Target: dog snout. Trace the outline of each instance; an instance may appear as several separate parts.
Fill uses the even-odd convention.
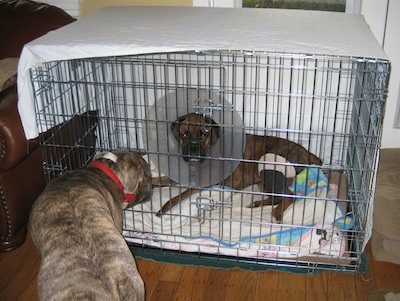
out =
[[[205,151],[203,146],[202,146],[200,141],[193,141],[193,140],[186,144],[186,147],[183,148],[183,158],[185,162],[195,161],[199,162],[203,162],[204,161]]]
[[[198,141],[191,141],[190,144],[190,151],[193,153],[199,153],[199,151],[201,148],[201,143]]]

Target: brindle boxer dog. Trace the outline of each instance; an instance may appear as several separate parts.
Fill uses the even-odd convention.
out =
[[[30,216],[30,232],[33,242],[41,254],[41,264],[38,279],[39,300],[144,300],[145,293],[143,280],[137,270],[135,261],[122,235],[122,209],[149,199],[151,192],[151,175],[148,165],[138,153],[117,151],[119,152],[97,154],[89,165],[63,174],[49,183],[44,191],[35,202]]]
[[[219,138],[219,128],[215,121],[209,117],[193,113],[178,118],[171,126],[172,133],[177,140],[184,159],[187,162],[192,159],[199,158],[199,162],[203,162],[207,153],[211,146],[215,144]]]
[[[308,151],[302,146],[289,140],[272,136],[262,136],[246,134],[246,142],[243,159],[230,176],[220,184],[231,187],[236,190],[241,190],[253,184],[258,184],[262,192],[272,192],[262,185],[260,175],[258,171],[258,161],[265,153],[273,153],[283,157],[294,165],[296,173],[300,173],[307,165],[312,164],[321,165],[322,161],[313,154]],[[213,120],[191,112],[190,114],[179,117],[171,126],[172,132],[174,136],[178,141],[185,160],[188,161],[190,156],[203,156],[207,153],[207,149],[216,143],[219,136],[219,132],[218,125]],[[279,204],[273,209],[272,214],[277,220],[281,220],[283,212],[292,204],[295,199],[290,190],[286,188],[286,197],[270,197],[264,200],[253,202],[250,207],[255,207]],[[184,199],[188,197],[199,190],[194,188],[189,188],[163,205],[156,215],[160,216]],[[164,178],[160,179],[153,178],[153,184],[159,184],[164,185],[168,183],[168,179]],[[290,185],[290,179],[288,179],[286,186]]]

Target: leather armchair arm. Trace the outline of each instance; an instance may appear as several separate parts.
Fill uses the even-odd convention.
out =
[[[17,107],[17,96],[16,85],[0,92],[0,171],[6,171],[14,167],[23,161],[38,145],[38,139],[34,140],[26,140],[24,132]]]

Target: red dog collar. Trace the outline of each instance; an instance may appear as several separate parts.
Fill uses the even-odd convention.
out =
[[[116,174],[114,172],[107,164],[98,161],[94,161],[89,163],[89,165],[99,169],[103,171],[108,177],[110,177],[117,186],[120,191],[123,198],[124,202],[130,203],[134,201],[135,200],[135,196],[134,194],[126,193],[125,192],[124,188],[120,180]]]

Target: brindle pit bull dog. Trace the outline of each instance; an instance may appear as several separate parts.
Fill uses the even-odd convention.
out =
[[[229,186],[236,190],[241,190],[251,185],[255,184],[259,185],[260,191],[269,192],[267,188],[263,186],[257,165],[260,158],[267,153],[272,153],[281,156],[294,165],[296,173],[300,173],[309,164],[321,165],[322,161],[313,154],[308,151],[302,146],[289,140],[272,136],[262,136],[246,134],[246,142],[243,159],[230,176],[223,181],[220,185]],[[187,162],[191,156],[200,157],[200,161],[205,159],[201,157],[205,155],[210,147],[215,144],[219,137],[219,128],[215,121],[207,117],[195,113],[191,113],[180,117],[172,123],[171,128],[173,135],[177,140],[184,158]],[[253,202],[251,207],[255,207],[279,204],[273,209],[272,214],[278,221],[281,220],[283,212],[292,204],[295,198],[290,196],[293,192],[286,188],[285,197],[270,197],[264,200]],[[156,215],[160,216],[184,199],[188,197],[199,190],[195,188],[189,188],[163,205]],[[160,179],[152,178],[153,184],[157,184],[164,185],[172,182],[164,177]],[[286,186],[290,185],[291,182],[289,178]]]
[[[122,209],[149,199],[151,192],[151,177],[148,165],[137,152],[119,152],[97,154],[89,165],[66,173],[50,182],[34,204],[30,219],[30,232],[33,242],[41,254],[41,264],[38,279],[39,298],[46,301],[53,300],[144,300],[145,296],[144,283],[137,269],[135,261],[122,235]]]

